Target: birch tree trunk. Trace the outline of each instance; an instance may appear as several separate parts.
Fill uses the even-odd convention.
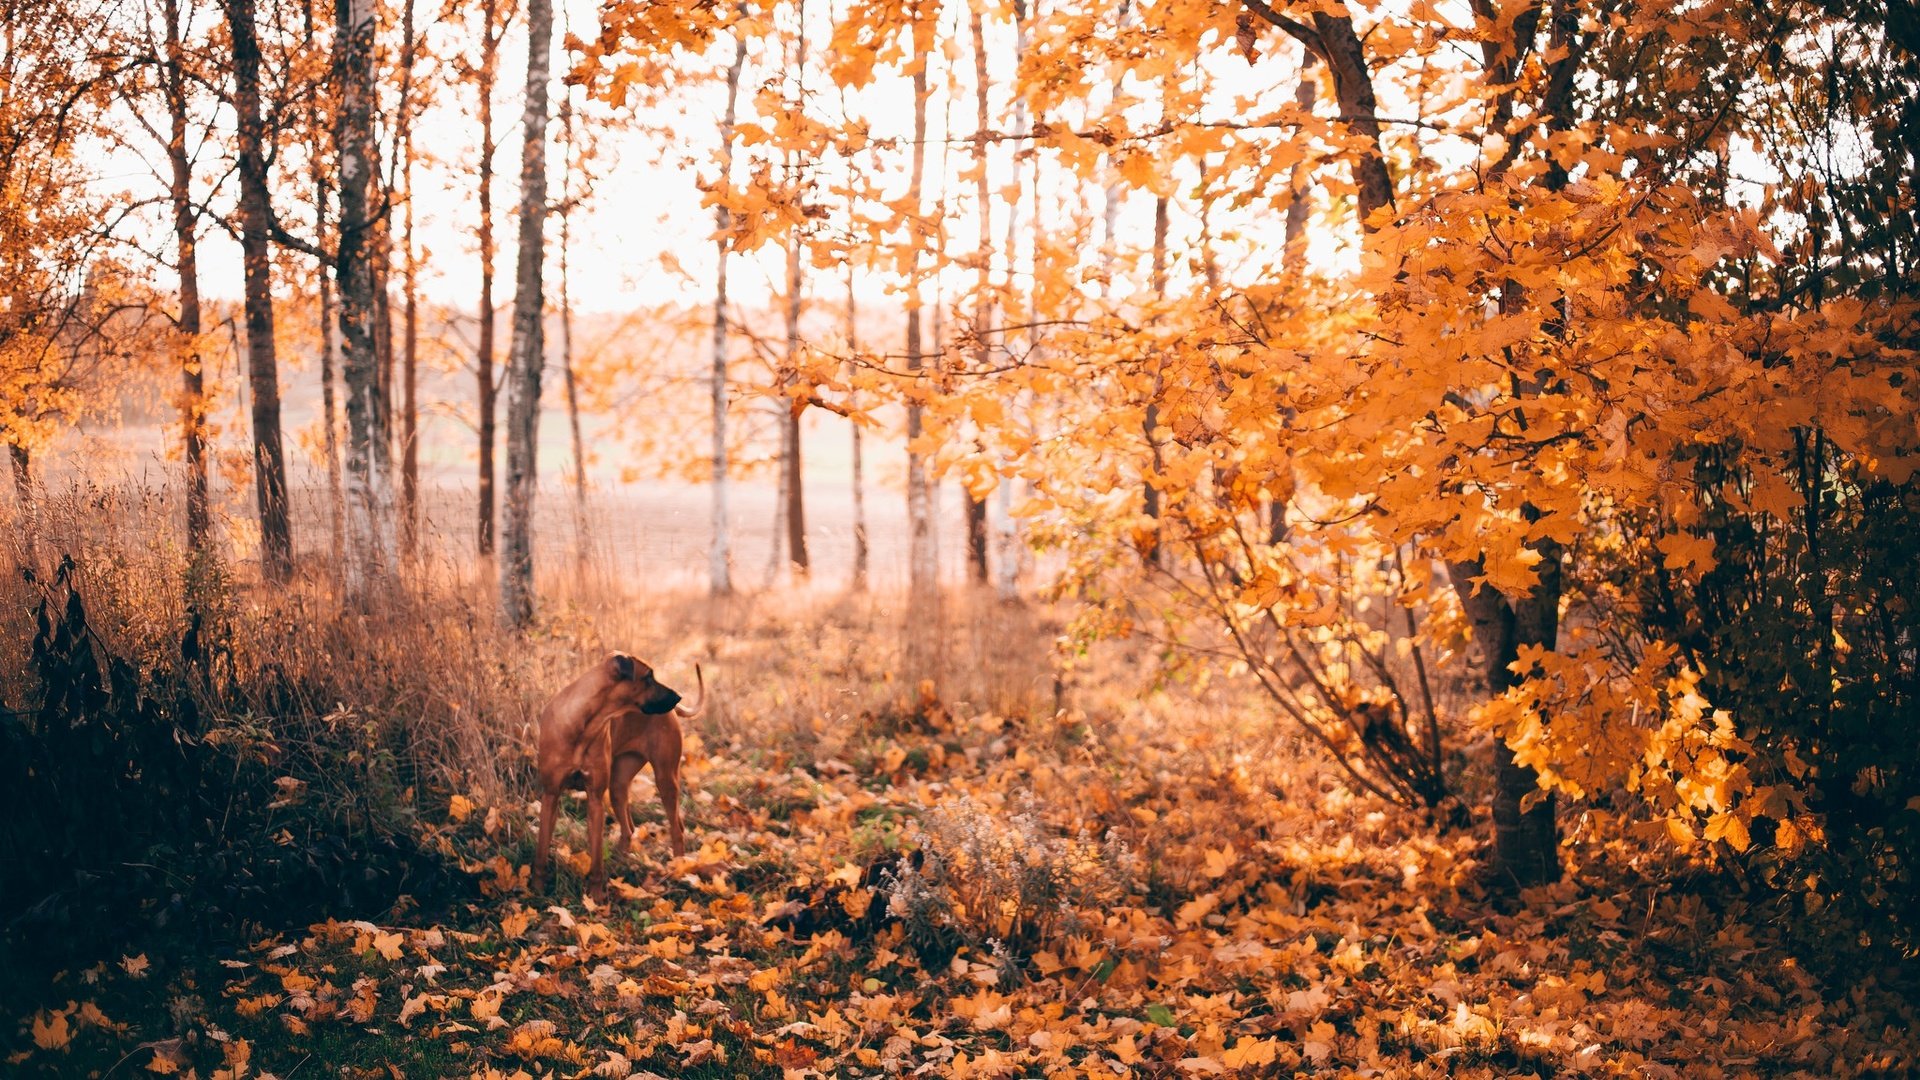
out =
[[[191,196],[191,163],[187,150],[186,76],[179,0],[165,0],[163,11],[166,36],[164,90],[170,121],[167,155],[171,174],[170,194],[174,220],[180,308],[177,326],[182,389],[180,404],[186,473],[186,540],[191,580],[211,557],[209,487],[204,428],[205,398],[199,339],[202,330],[197,268],[197,216]],[[189,605],[196,602],[190,588]]]
[[[254,443],[253,461],[257,506],[260,523],[263,577],[272,582],[285,581],[292,572],[292,552],[284,456],[281,432],[271,268],[272,221],[264,141],[266,130],[261,111],[259,47],[253,0],[224,0],[233,57],[243,271],[244,321]]]
[[[931,485],[924,456],[915,446],[923,431],[923,414],[918,398],[923,389],[917,377],[924,367],[922,348],[921,254],[927,243],[924,208],[921,204],[929,91],[928,67],[932,57],[931,41],[933,26],[917,23],[912,28],[913,37],[912,78],[914,94],[914,130],[907,204],[912,215],[911,233],[913,238],[908,260],[906,351],[912,386],[907,410],[906,433],[908,449],[906,478],[910,541],[909,545],[911,617],[916,627],[927,628],[939,625],[939,599]]]
[[[716,207],[716,273],[711,348],[710,391],[711,425],[710,468],[713,489],[709,557],[710,594],[720,596],[732,593],[729,522],[728,385],[728,324],[726,315],[731,215],[723,199]],[[736,26],[734,55],[727,76],[727,100],[720,128],[720,166],[718,182],[723,187],[730,184],[739,86],[747,49],[745,32]]]
[[[1312,171],[1308,161],[1304,157],[1293,165],[1289,175],[1289,200],[1284,219],[1282,270],[1288,280],[1298,280],[1305,270],[1306,244],[1305,228],[1311,208]],[[1312,112],[1317,99],[1318,79],[1314,69],[1318,66],[1318,57],[1310,50],[1305,49],[1294,103],[1304,117]]]
[[[857,418],[851,418],[851,453],[853,524],[853,565],[851,585],[854,592],[865,592],[869,586],[870,570],[870,550],[865,508],[863,426]],[[847,261],[846,337],[849,356],[858,357],[858,337],[855,263],[850,257]],[[853,220],[854,182],[852,165],[849,161],[849,182],[848,187],[849,221]],[[849,402],[850,412],[854,403],[850,395]]]
[[[573,359],[573,311],[570,288],[570,226],[573,196],[572,188],[575,157],[572,104],[570,94],[563,92],[560,113],[563,145],[563,182],[560,203],[560,233],[559,256],[560,280],[561,352],[564,386],[574,467],[574,490],[573,511],[576,563],[583,568],[586,564],[587,550],[586,481],[583,440]]]
[[[987,367],[995,306],[992,294],[992,224],[988,142],[990,79],[981,11],[977,5],[970,10],[970,29],[975,60],[976,92],[976,136],[974,142],[975,194],[979,219],[976,290],[974,363],[977,369]],[[984,587],[989,576],[986,499],[966,487],[964,502],[969,582]]]
[[[518,259],[508,378],[507,487],[500,566],[500,592],[503,617],[510,626],[522,629],[531,623],[534,614],[533,591],[532,519],[537,483],[537,438],[544,357],[544,224],[547,196],[545,150],[553,20],[551,0],[530,0],[528,7],[529,46],[524,110]]]
[[[373,141],[373,113],[376,100],[373,67],[375,20],[373,0],[341,0],[337,7],[337,68],[342,92],[336,139],[340,157],[340,220],[336,259],[348,434],[346,461],[347,559],[349,591],[363,603],[375,597],[390,572],[393,549],[389,411],[384,401],[377,337],[378,300],[373,276],[379,225],[374,213],[378,161]]]
[[[340,359],[336,329],[332,270],[323,259],[317,269],[321,324],[320,364],[321,368],[323,443],[326,459],[329,511],[330,568],[337,573],[344,564],[344,499],[338,429],[338,403],[336,399],[336,382]],[[326,164],[320,157],[319,139],[317,134],[314,143],[315,210],[317,243],[324,247],[327,241],[331,184]]]
[[[1306,250],[1305,229],[1310,211],[1312,172],[1304,158],[1291,168],[1289,180],[1289,200],[1284,220],[1282,272],[1287,282],[1298,284],[1305,272]],[[1285,466],[1288,475],[1279,479],[1281,493],[1274,498],[1269,507],[1268,538],[1270,543],[1277,545],[1285,542],[1289,535],[1287,511],[1295,485],[1291,460]],[[1317,98],[1317,57],[1310,49],[1305,52],[1294,102],[1304,116],[1311,113]]]
[[[1017,600],[1021,557],[1018,524],[1012,513],[1012,481],[1009,477],[996,488],[996,556],[995,589],[1000,602]],[[1016,196],[1009,202],[1004,245],[1009,282],[1013,277],[1018,253],[1023,151],[1016,148],[1011,161],[1011,186]],[[1026,52],[1028,40],[1028,18],[1025,0],[1014,0],[1013,8],[1015,24],[1014,67],[1017,72]],[[1016,147],[1022,147],[1029,130],[1029,115],[1025,97],[1015,94],[1012,127]],[[1035,218],[1039,217],[1037,188],[1035,198]],[[1007,322],[1014,323],[1013,312],[1009,309]],[[1012,347],[1012,333],[1008,330],[1008,345]],[[1015,293],[1009,287],[1009,304]]]

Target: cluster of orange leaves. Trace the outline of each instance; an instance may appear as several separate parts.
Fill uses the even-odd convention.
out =
[[[1030,538],[1065,552],[1070,589],[1127,606],[1154,583],[1131,552],[1174,544],[1200,568],[1155,613],[1249,636],[1263,619],[1297,629],[1326,665],[1326,693],[1302,706],[1311,728],[1379,691],[1336,656],[1355,639],[1463,656],[1466,627],[1438,568],[1470,561],[1480,572],[1451,586],[1524,596],[1536,583],[1543,544],[1692,583],[1716,564],[1690,459],[1704,447],[1737,455],[1743,509],[1790,521],[1798,498],[1790,465],[1796,434],[1817,430],[1846,459],[1844,483],[1907,482],[1920,465],[1916,355],[1898,344],[1916,316],[1910,303],[1841,297],[1792,304],[1811,195],[1792,175],[1799,133],[1766,128],[1767,102],[1789,100],[1796,75],[1778,59],[1825,33],[1817,15],[1790,32],[1728,8],[1663,3],[1574,19],[1601,90],[1576,92],[1564,125],[1541,124],[1553,66],[1570,46],[1518,40],[1522,4],[1454,11],[1339,6],[1363,31],[1367,77],[1417,122],[1387,125],[1395,200],[1362,224],[1338,208],[1354,196],[1363,135],[1292,97],[1294,79],[1332,90],[1332,78],[1284,60],[1298,47],[1236,4],[1051,5],[1016,58],[1013,6],[870,1],[834,11],[822,65],[833,89],[808,102],[770,93],[737,133],[747,153],[818,160],[817,185],[849,169],[824,225],[808,215],[790,176],[711,184],[708,201],[731,210],[736,250],[803,243],[836,272],[847,263],[922,297],[949,288],[956,323],[997,311],[947,344],[931,378],[903,378],[883,360],[846,364],[846,343],[822,337],[779,392],[920,405],[925,427],[914,448],[977,495],[1018,483]],[[1671,643],[1647,630],[1631,595],[1587,595],[1574,583],[1566,606],[1595,608],[1630,648],[1606,647],[1576,627],[1517,691],[1467,716],[1569,797],[1619,785],[1646,797],[1656,826],[1685,844],[1701,836],[1743,850],[1756,816],[1803,837],[1818,828],[1789,789],[1756,789],[1737,767],[1729,722]],[[928,63],[950,106],[969,100],[962,15],[988,20],[990,130],[948,132],[1018,159],[987,167],[994,183],[1040,172],[1061,196],[1009,184],[989,207],[899,199],[900,117],[875,103]],[[699,63],[720,36],[788,32],[798,9],[613,3],[576,76],[617,101],[632,63]],[[1684,165],[1737,139],[1770,143],[1788,177],[1733,199]],[[1345,610],[1356,568],[1404,557],[1408,565],[1380,598],[1421,622],[1403,641],[1378,641],[1377,619]],[[1654,127],[1607,111],[1614,46],[1644,40],[1640,93],[1671,96],[1674,116]],[[1286,266],[1276,219],[1302,196],[1346,249],[1310,273]],[[1739,104],[1711,122],[1717,90],[1684,71],[1693,41],[1720,41],[1730,67],[1768,65]],[[1175,236],[1153,251],[1143,230],[1096,235],[1096,204],[1159,199]],[[979,214],[1038,222],[1009,249],[953,249]],[[1270,504],[1286,506],[1295,528],[1285,545],[1255,537]],[[1527,52],[1511,80],[1494,77],[1482,46]],[[1135,612],[1090,611],[1094,632],[1137,629]],[[939,217],[938,250],[905,255],[925,229],[910,222]],[[1013,131],[999,101],[1028,110],[1034,135]],[[1332,9],[1280,4],[1280,15],[1309,24]],[[1533,115],[1495,124],[1513,100]],[[984,353],[993,376],[965,372]]]

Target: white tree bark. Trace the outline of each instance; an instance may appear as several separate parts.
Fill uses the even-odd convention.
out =
[[[993,571],[996,594],[1001,601],[1012,601],[1018,596],[1018,579],[1023,557],[1018,524],[1012,513],[1012,480],[1009,476],[996,489],[995,552]],[[1012,187],[1016,194],[1009,204],[1005,247],[1008,277],[1011,281],[1017,258],[1020,229],[1020,198],[1017,193],[1022,190],[1021,155],[1017,150],[1012,159]],[[1023,60],[1028,41],[1028,24],[1025,0],[1015,0],[1015,70]],[[1012,130],[1015,137],[1015,146],[1022,146],[1028,130],[1029,115],[1025,97],[1015,95]],[[1012,346],[1012,333],[1008,331],[1008,344]],[[1007,322],[1014,322],[1010,309]],[[1036,219],[1038,213],[1036,188]]]
[[[528,6],[529,46],[525,97],[516,293],[509,349],[507,447],[507,486],[500,559],[500,591],[503,621],[519,629],[530,624],[534,615],[532,521],[537,483],[537,438],[544,357],[544,225],[547,197],[546,142],[553,20],[552,0],[531,0]]]
[[[391,572],[393,548],[392,491],[389,430],[374,325],[376,300],[373,275],[377,223],[373,211],[377,167],[373,137],[375,94],[372,47],[376,24],[373,0],[342,0],[337,9],[339,61],[342,95],[336,139],[340,156],[340,213],[336,271],[340,294],[340,323],[348,432],[346,479],[347,582],[350,592],[365,601]]]
[[[909,522],[910,593],[913,601],[917,626],[936,625],[938,608],[937,557],[931,484],[925,457],[912,446],[923,431],[922,407],[915,398],[908,404],[906,433],[909,444],[906,482]],[[929,91],[928,67],[932,54],[921,47],[920,32],[915,27],[914,84],[914,131],[908,203],[912,207],[914,240],[908,262],[907,321],[907,371],[917,376],[924,366],[922,351],[921,253],[927,242],[924,209],[921,204]],[[923,388],[916,378],[911,389],[917,396]]]
[[[711,474],[713,491],[709,561],[710,592],[716,596],[732,592],[729,520],[729,469],[727,435],[728,406],[728,345],[727,300],[731,215],[723,200],[716,208],[716,275],[711,355]],[[726,105],[720,129],[720,169],[718,183],[724,187],[730,183],[739,85],[746,54],[745,30],[736,27],[734,56],[728,71]]]

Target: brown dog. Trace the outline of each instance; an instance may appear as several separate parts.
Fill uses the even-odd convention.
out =
[[[669,828],[671,847],[676,857],[686,851],[680,804],[679,770],[683,737],[679,719],[696,717],[705,703],[704,678],[696,664],[701,699],[690,707],[681,706],[681,695],[658,682],[649,665],[616,652],[555,694],[541,711],[537,749],[537,770],[542,792],[542,812],[533,872],[534,889],[546,891],[554,827],[559,797],[568,789],[586,791],[591,896],[604,903],[606,892],[606,874],[603,862],[606,798],[610,794],[613,813],[621,828],[620,850],[631,847],[633,829],[628,806],[630,785],[642,767],[650,762]]]

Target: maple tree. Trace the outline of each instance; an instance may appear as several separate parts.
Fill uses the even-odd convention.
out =
[[[0,144],[0,260],[4,260],[0,289],[0,433],[7,445],[15,499],[30,518],[38,502],[32,461],[63,423],[77,419],[90,405],[89,383],[102,358],[91,333],[114,302],[115,269],[99,249],[96,216],[103,208],[87,189],[87,172],[75,155],[87,132],[101,121],[103,95],[112,74],[91,66],[77,41],[82,15],[11,4],[6,9],[7,50],[0,87],[0,112],[7,133]]]
[[[1665,369],[1620,358],[1671,352],[1674,329],[1737,349],[1739,312],[1721,302],[1716,262],[1770,257],[1769,222],[1724,198],[1727,145],[1761,136],[1775,92],[1798,82],[1735,78],[1810,42],[1825,17],[1811,8],[1775,25],[1729,12],[1683,17],[1684,33],[1665,32],[1660,11],[1585,14],[1563,4],[1475,10],[1463,25],[1429,13],[1405,25],[1352,12],[1300,11],[1253,3],[1243,9],[1154,4],[1125,15],[1067,7],[1049,13],[1063,30],[1020,66],[1014,99],[1044,115],[1079,113],[1078,123],[1037,123],[1034,140],[1072,179],[1104,186],[1110,239],[1125,187],[1154,194],[1153,266],[1143,293],[1127,296],[1111,249],[1091,268],[1080,254],[1038,241],[1030,294],[1035,324],[1055,328],[1006,373],[925,394],[917,382],[893,380],[916,450],[929,421],[957,464],[947,416],[973,416],[1014,392],[1034,393],[1066,439],[1037,454],[1021,424],[1000,425],[1001,451],[1074,525],[1052,535],[1071,545],[1074,588],[1134,610],[1132,587],[1094,579],[1164,573],[1171,598],[1212,614],[1287,711],[1354,767],[1352,779],[1377,793],[1433,806],[1444,802],[1442,731],[1466,717],[1443,717],[1430,684],[1428,652],[1457,654],[1469,631],[1492,702],[1473,710],[1476,725],[1499,734],[1495,821],[1504,874],[1522,885],[1558,875],[1553,793],[1592,790],[1569,782],[1560,755],[1583,759],[1617,720],[1583,703],[1620,661],[1573,646],[1593,597],[1564,579],[1617,523],[1607,508],[1644,500],[1647,474],[1619,465],[1625,429],[1598,439],[1599,421],[1697,439],[1701,415]],[[1168,213],[1183,208],[1203,221],[1243,208],[1278,186],[1288,192],[1274,285],[1219,279],[1216,244],[1201,252],[1200,298],[1168,303]],[[940,19],[922,8],[855,4],[835,30],[835,79],[859,87],[889,64],[913,84],[916,108],[906,156],[917,174],[925,145],[923,38]],[[1318,170],[1362,232],[1358,273],[1301,281],[1308,164],[1316,153],[1345,166],[1349,180]],[[1229,56],[1260,66],[1280,35],[1303,48],[1293,102],[1225,121],[1209,114]],[[712,25],[696,17],[662,34],[652,13],[614,6],[598,49],[704,47]],[[1116,519],[1097,476],[1115,478],[1113,449],[1130,444],[1144,494],[1140,520]],[[1888,332],[1911,310],[1900,302],[1859,324],[1854,344],[1822,343],[1827,356],[1895,348],[1894,365],[1910,359]],[[907,374],[922,364],[914,263],[934,234],[909,204]],[[1724,793],[1690,807],[1722,838],[1755,811]],[[1451,39],[1478,41],[1478,53],[1449,88],[1433,75]],[[1720,191],[1692,192],[1693,162],[1704,150],[1722,161]],[[1773,314],[1772,333],[1833,334],[1833,322]],[[1652,552],[1657,573],[1696,565],[1671,537]],[[1910,447],[1888,444],[1871,455],[1898,485]],[[1420,112],[1408,122],[1382,116],[1382,83]],[[1687,306],[1675,314],[1642,284],[1653,268]],[[1116,538],[1154,554],[1143,567],[1110,558]],[[1344,317],[1307,321],[1308,295],[1327,296]],[[1338,118],[1315,118],[1315,81],[1325,77]],[[1076,266],[1105,280],[1096,295],[1067,286]],[[1677,704],[1664,698],[1626,721],[1639,728]],[[1635,636],[1629,651],[1670,655],[1652,634]],[[1174,200],[1176,175],[1200,173],[1200,189]],[[1887,409],[1859,388],[1849,409]],[[1066,377],[1105,393],[1062,394]],[[1356,567],[1369,559],[1392,568],[1361,578]],[[1159,566],[1170,544],[1192,560]],[[1139,612],[1088,626],[1125,628]],[[1579,678],[1555,656],[1582,656]],[[746,192],[741,213],[765,207]]]

